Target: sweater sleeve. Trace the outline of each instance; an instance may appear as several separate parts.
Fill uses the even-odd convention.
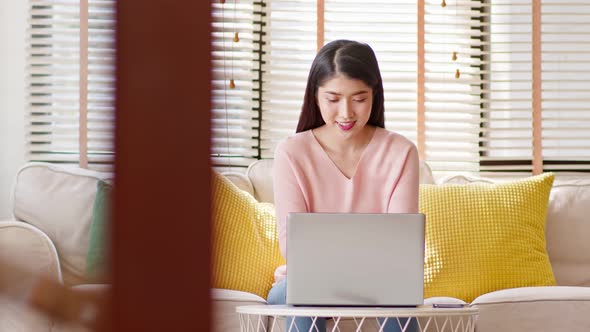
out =
[[[390,199],[388,207],[388,213],[419,213],[419,159],[416,147],[412,144],[407,154],[400,176]]]
[[[287,238],[286,219],[289,212],[308,212],[307,206],[305,200],[301,187],[297,179],[292,162],[284,148],[284,144],[279,144],[275,150],[273,169],[273,183],[274,201],[276,212],[276,221],[280,248],[282,255],[286,258],[287,251],[286,244]]]

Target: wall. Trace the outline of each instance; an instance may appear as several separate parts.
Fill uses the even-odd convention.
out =
[[[0,221],[11,217],[10,204],[10,190],[12,186],[14,175],[18,169],[25,162],[25,132],[24,128],[25,122],[25,41],[27,9],[28,0],[0,0]]]

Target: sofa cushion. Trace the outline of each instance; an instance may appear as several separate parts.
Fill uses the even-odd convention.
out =
[[[588,238],[590,231],[590,176],[574,179],[558,179],[554,185],[551,194],[547,217],[546,235],[547,239],[547,249],[558,285],[571,286],[585,286],[590,287],[590,242]]]
[[[274,207],[268,203],[259,203],[252,196],[236,187],[226,178],[214,172],[212,177],[213,227],[213,287],[240,290],[256,294],[262,297],[266,296],[272,285],[275,269],[284,262],[279,249],[275,219]]]
[[[255,193],[252,184],[246,175],[238,172],[229,171],[231,172],[221,172],[222,175],[227,178],[235,185],[242,190],[245,191],[254,197]]]
[[[545,219],[549,194],[554,177],[551,173],[503,184],[445,185],[422,185],[420,193],[420,209],[426,216],[425,297],[452,296],[469,302],[479,295],[500,289],[527,286],[555,285],[555,282],[546,250],[545,231]]]
[[[266,304],[266,301],[262,298],[256,295],[250,293],[234,290],[213,288],[211,291],[212,306],[213,314],[213,327],[215,332],[240,331],[240,325],[239,316],[236,312],[236,308],[240,306],[251,305],[257,305]],[[257,331],[266,331],[267,318],[263,316],[264,328],[260,327]]]
[[[269,159],[270,160],[259,160],[254,162],[250,164],[247,170],[246,175],[252,183],[254,190],[254,196],[259,202],[263,202],[274,203],[273,185],[272,176],[272,172],[273,160]]]
[[[546,224],[546,232],[547,250],[557,285],[566,286],[590,286],[590,242],[587,238],[590,233],[590,204],[586,203],[590,201],[590,174],[584,173],[560,173],[556,176],[551,192],[548,206]],[[461,175],[456,175],[442,179],[441,184],[499,183],[514,180],[509,178],[485,178]]]
[[[86,275],[86,258],[88,249],[89,229],[92,217],[92,207],[95,199],[97,182],[101,179],[112,179],[112,174],[81,169],[74,167],[44,163],[29,163],[19,170],[16,177],[13,195],[13,211],[15,218],[33,225],[48,235],[54,243],[60,258],[60,262],[65,285],[71,285],[84,283]]]
[[[483,332],[501,331],[505,332],[536,331],[571,331],[575,332],[590,331],[590,289],[586,287],[557,287],[529,287],[501,290],[483,295],[475,299],[471,304],[479,309],[477,324],[477,332]]]
[[[92,222],[90,226],[89,241],[86,269],[87,277],[89,282],[100,282],[106,280],[108,259],[108,249],[110,245],[109,225],[111,218],[111,204],[112,186],[104,181],[99,181],[97,185],[97,192],[93,208]]]

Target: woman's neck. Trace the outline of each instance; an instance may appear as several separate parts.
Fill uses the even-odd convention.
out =
[[[374,126],[366,125],[361,132],[356,135],[348,137],[345,137],[336,133],[328,131],[325,126],[320,127],[312,130],[312,132],[322,147],[328,151],[340,154],[352,154],[362,152],[372,139],[376,129]]]

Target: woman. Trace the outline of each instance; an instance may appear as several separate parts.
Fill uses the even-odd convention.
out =
[[[352,41],[338,40],[327,44],[319,52],[313,62],[309,75],[302,109],[296,134],[281,142],[275,150],[273,181],[280,249],[286,258],[286,217],[289,212],[344,212],[367,213],[418,213],[419,169],[417,150],[412,142],[398,134],[384,129],[384,101],[382,79],[374,52],[368,45]],[[275,273],[275,282],[268,296],[268,304],[285,304],[286,266],[280,266]],[[299,331],[309,331],[311,319],[298,317],[295,321]],[[394,319],[386,323],[384,331],[400,331]],[[325,330],[325,318],[317,321],[320,332]],[[413,320],[406,331],[417,330]]]

